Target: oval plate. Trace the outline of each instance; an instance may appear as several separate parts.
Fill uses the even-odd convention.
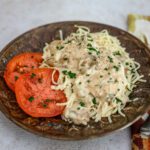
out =
[[[1,51],[0,56],[0,109],[4,114],[7,117],[19,126],[27,130],[28,131],[45,137],[58,139],[73,140],[84,139],[94,137],[98,137],[127,127],[133,123],[147,110],[150,103],[150,77],[147,75],[150,74],[150,53],[147,47],[139,40],[128,33],[124,31],[114,27],[102,24],[89,22],[75,21],[69,22],[62,22],[45,25],[31,30],[23,34],[11,42]],[[135,60],[141,64],[140,73],[145,75],[146,83],[138,83],[137,87],[134,90],[131,95],[131,99],[135,98],[139,98],[139,100],[127,104],[123,111],[127,116],[123,117],[118,114],[113,115],[112,118],[113,123],[109,123],[105,117],[102,121],[103,122],[95,123],[91,121],[88,126],[79,126],[68,123],[62,120],[60,116],[52,118],[33,118],[24,113],[19,107],[16,101],[14,93],[7,87],[3,78],[3,72],[8,61],[14,56],[20,53],[28,51],[37,52],[42,50],[46,42],[50,42],[55,39],[59,39],[59,30],[61,29],[63,32],[63,36],[65,37],[75,30],[74,25],[81,25],[86,26],[90,28],[91,32],[95,32],[107,29],[111,35],[116,36],[120,40],[123,47],[126,47],[126,49]]]

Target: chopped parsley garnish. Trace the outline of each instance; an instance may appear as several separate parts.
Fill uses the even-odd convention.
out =
[[[131,73],[134,74],[135,73],[135,69],[133,69],[135,68],[131,69]]]
[[[33,73],[29,76],[32,78],[33,78],[37,75]]]
[[[129,63],[127,62],[124,64],[129,65]]]
[[[88,43],[87,45],[87,49],[90,51],[92,51],[96,52],[97,55],[100,54],[100,51],[99,51],[95,48],[91,45],[93,44]]]
[[[79,82],[79,86],[81,83],[82,82]]]
[[[70,70],[68,73],[68,76],[71,78],[76,78],[76,74],[71,72]]]
[[[107,71],[109,69],[106,67],[103,69]]]
[[[109,56],[108,57],[109,60],[112,64],[113,62],[113,58]]]
[[[47,99],[46,98],[45,102],[51,102],[53,100]]]
[[[85,106],[85,103],[84,102],[80,102],[80,106],[83,107]]]
[[[16,76],[14,77],[15,81],[20,77]]]
[[[97,104],[95,96],[92,100],[93,104],[96,105]]]
[[[67,75],[68,71],[67,73],[67,70],[63,70],[62,73],[66,75]]]
[[[103,75],[100,75],[100,78],[103,78]]]
[[[128,87],[127,85],[126,88],[128,91],[131,91]]]
[[[63,58],[63,60],[68,60],[68,58]]]
[[[63,84],[65,81],[65,76],[63,79]]]
[[[120,89],[117,89],[117,91],[120,91]]]
[[[71,71],[64,70],[61,72],[65,75],[67,75],[71,78],[76,78],[76,73],[71,72]]]
[[[80,110],[80,107],[77,107],[77,110]]]
[[[48,106],[46,105],[48,104],[44,103],[41,105],[45,108]]]
[[[73,87],[72,89],[71,87],[71,92],[74,93]]]
[[[114,82],[117,83],[118,81],[116,78]]]
[[[113,66],[113,68],[117,71],[119,71],[119,67],[117,66]]]
[[[116,55],[121,56],[121,53],[118,51],[113,52],[113,55],[116,56]]]
[[[34,100],[34,97],[32,96],[27,99],[31,102]]]
[[[86,81],[89,83],[92,81],[88,80]]]
[[[117,103],[122,103],[122,101],[118,98],[116,97],[115,99]]]
[[[64,46],[60,45],[56,47],[58,51],[59,50],[60,50],[64,48]]]

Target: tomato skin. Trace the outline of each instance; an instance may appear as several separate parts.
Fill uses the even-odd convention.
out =
[[[50,87],[53,85],[54,85],[52,81],[52,74],[54,70],[53,69],[43,68],[39,68],[37,69],[33,69],[32,71],[21,76],[20,77],[17,81],[15,85],[15,91],[17,102],[24,112],[33,117],[51,117],[59,115],[63,112],[64,108],[64,106],[59,106],[55,103],[61,103],[66,102],[66,97],[63,91],[58,90],[54,90]],[[55,74],[54,73],[54,77],[55,83],[58,79],[59,74],[57,70]],[[39,83],[39,78],[41,79]],[[31,76],[34,74],[34,77]]]
[[[8,63],[6,67],[6,69],[4,73],[4,78],[9,88],[13,91],[14,91],[15,87],[14,88],[16,80],[21,76],[19,75],[21,75],[28,72],[32,69],[34,68],[38,68],[40,63],[42,62],[42,53],[26,52],[24,53],[23,53],[13,57]]]

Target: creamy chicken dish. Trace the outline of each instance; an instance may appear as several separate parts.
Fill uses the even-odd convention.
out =
[[[72,33],[66,38],[64,40],[61,33],[61,40],[56,40],[46,44],[44,48],[43,58],[44,60],[41,67],[56,68],[59,72],[59,78],[57,82],[52,88],[56,90],[63,90],[67,98],[67,102],[58,104],[66,106],[62,115],[62,119],[71,123],[87,125],[91,119],[96,122],[101,121],[101,117],[108,117],[108,119],[111,123],[111,115],[117,113],[123,116],[125,115],[121,110],[125,107],[126,103],[130,101],[129,96],[135,86],[137,81],[143,81],[143,75],[139,75],[138,70],[140,68],[140,64],[135,61],[134,58],[131,58],[124,47],[122,47],[120,41],[115,37],[110,35],[107,30],[103,30],[95,33],[91,33],[89,28],[82,26],[77,26],[77,31],[74,33]]]

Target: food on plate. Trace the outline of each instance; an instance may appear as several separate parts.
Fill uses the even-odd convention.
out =
[[[139,75],[138,70],[140,68],[140,64],[133,59],[135,58],[130,58],[129,54],[126,51],[125,47],[122,47],[120,41],[115,37],[110,35],[107,30],[102,30],[101,32],[91,33],[89,28],[81,26],[77,26],[78,30],[74,33],[71,33],[68,37],[63,40],[57,40],[53,41],[49,44],[44,47],[43,60],[41,67],[56,68],[59,72],[59,76],[57,84],[52,86],[52,89],[57,90],[63,90],[67,98],[67,102],[58,105],[66,106],[62,114],[62,119],[63,119],[71,123],[87,125],[91,119],[97,122],[102,120],[100,119],[107,116],[110,123],[111,121],[111,115],[115,113],[119,113],[120,115],[125,116],[122,110],[125,106],[127,102],[130,102],[129,96],[135,86],[137,81],[143,81],[143,75]]]
[[[58,71],[57,71],[53,69],[41,68],[37,68],[39,69],[35,69],[21,76],[20,77],[17,81],[15,85],[15,88],[16,98],[19,105],[25,112],[33,117],[51,117],[59,115],[63,112],[64,108],[64,106],[58,106],[57,104],[61,103],[66,102],[66,98],[64,93],[60,90],[53,90],[51,87],[57,82],[59,74]]]
[[[14,85],[16,81],[17,81],[20,76],[21,75],[30,71],[31,69],[38,68],[40,64],[42,61],[42,53],[26,52],[27,53],[20,54],[12,58],[8,63],[6,67],[6,69],[4,73],[4,78],[9,88],[14,91]]]
[[[122,110],[126,105],[127,102],[132,102],[129,98],[130,93],[132,92],[137,82],[146,82],[141,78],[145,77],[137,72],[141,65],[130,57],[126,51],[125,47],[122,47],[120,41],[115,37],[109,34],[107,30],[102,30],[101,32],[91,33],[89,28],[82,26],[77,26],[77,32],[72,33],[63,40],[63,31],[60,36],[61,40],[55,40],[45,46],[43,50],[43,55],[41,59],[41,54],[31,60],[30,56],[26,54],[19,55],[13,58],[7,65],[4,77],[9,87],[13,90],[15,87],[15,92],[18,104],[25,112],[33,117],[51,117],[61,115],[63,120],[67,121],[70,123],[87,125],[89,121],[99,122],[103,117],[107,117],[110,123],[112,122],[111,117],[112,114],[118,113],[123,116],[125,116]],[[16,82],[15,76],[19,77]],[[26,68],[27,65],[29,69]]]

